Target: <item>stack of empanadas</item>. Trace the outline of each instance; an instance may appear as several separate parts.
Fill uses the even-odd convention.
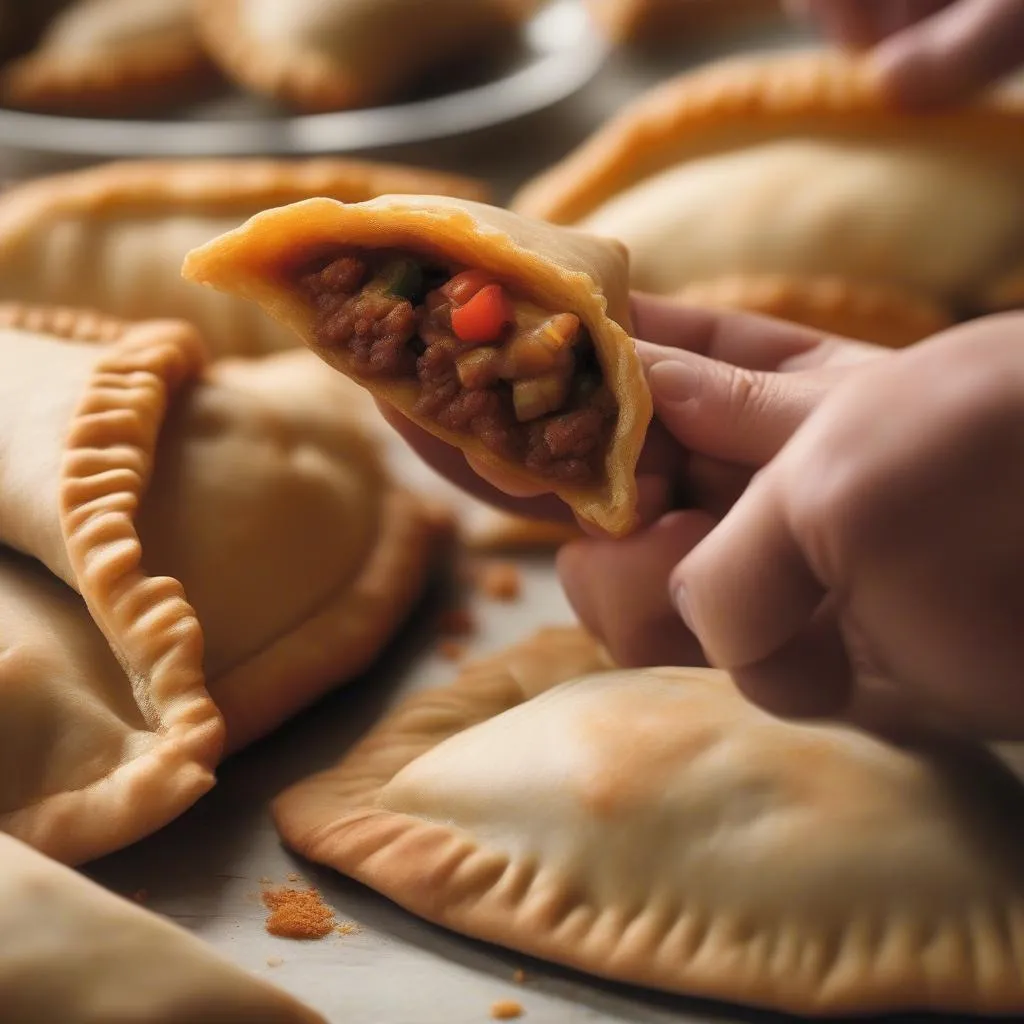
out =
[[[273,807],[281,835],[300,854],[347,873],[421,916],[464,933],[606,977],[673,991],[812,1016],[905,1010],[1018,1015],[1024,1011],[1024,786],[989,753],[948,738],[920,733],[900,747],[838,725],[784,723],[751,706],[720,671],[675,668],[616,671],[600,647],[577,630],[554,630],[466,668],[452,685],[412,697],[382,722],[336,766],[283,792]]]
[[[634,287],[695,302],[752,309],[883,344],[900,345],[919,339],[962,317],[1024,302],[1024,189],[1024,110],[1019,97],[995,95],[970,106],[918,115],[898,111],[885,99],[865,63],[833,54],[798,53],[726,60],[665,83],[620,113],[577,151],[524,188],[512,204],[517,211],[614,237],[629,246]]]
[[[35,2],[31,24],[9,0],[0,9],[0,45],[15,53],[38,35],[31,50],[0,71],[0,104],[43,112],[88,115],[157,114],[211,92],[221,80],[218,70],[238,85],[301,112],[329,111],[382,104],[415,92],[430,74],[448,70],[452,64],[494,59],[510,43],[538,0],[302,0],[75,0],[59,4]]]
[[[151,321],[112,330],[109,320],[97,322],[109,341],[85,341],[90,321],[61,338],[61,319],[11,309],[0,337],[3,400],[0,404],[0,599],[5,657],[0,664],[0,826],[66,863],[81,862],[129,843],[176,817],[211,785],[219,758],[260,737],[331,688],[362,672],[388,642],[423,590],[446,521],[393,484],[358,417],[358,401],[325,402],[322,365],[301,351],[257,364],[222,362],[206,369],[199,335],[183,322]]]

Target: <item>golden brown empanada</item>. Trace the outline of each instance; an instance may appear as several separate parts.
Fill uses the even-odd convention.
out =
[[[157,162],[120,162],[41,179],[16,187],[0,197],[0,300],[96,308],[123,318],[183,317],[198,325],[213,355],[257,354],[297,344],[294,335],[245,302],[192,287],[181,280],[181,262],[187,252],[265,208],[323,194],[351,203],[385,192],[430,192],[484,198],[486,187],[469,179],[412,168],[339,159],[317,159],[295,162],[264,160],[208,160]]]
[[[779,0],[587,0],[588,9],[599,26],[616,42],[640,41],[678,46],[681,37],[690,39],[752,24],[779,13]]]
[[[958,316],[988,309],[999,284],[1020,275],[1024,262],[1024,106],[1010,95],[994,96],[970,106],[922,114],[904,113],[889,105],[864,62],[838,55],[816,52],[728,59],[662,84],[618,115],[568,158],[525,187],[512,205],[521,212],[618,238],[630,248],[633,286],[668,295],[690,288],[728,290],[737,306],[760,307],[766,278],[787,283],[786,315],[812,324],[821,319],[820,279],[831,279],[830,328],[853,334],[871,327],[862,314],[884,290],[886,313],[868,339],[904,343],[938,328]]]
[[[427,74],[457,59],[500,47],[537,3],[533,0],[341,0],[195,0],[198,23],[209,51],[230,77],[244,86],[303,111],[316,112],[379,104],[392,100]]]
[[[4,1024],[215,1024],[325,1024],[323,1018],[284,993],[221,958],[187,931],[107,890],[0,833],[0,993]]]
[[[429,196],[386,196],[357,205],[317,199],[266,212],[187,256],[185,277],[252,300],[299,335],[318,355],[433,434],[467,453],[476,468],[503,488],[556,493],[583,518],[617,535],[634,526],[636,498],[635,466],[651,415],[651,401],[633,345],[622,325],[629,326],[626,259],[621,245],[530,220],[479,203]]]
[[[600,648],[576,629],[543,631],[530,641],[466,668],[453,685],[412,697],[364,739],[339,765],[294,786],[278,798],[273,809],[282,836],[297,852],[357,878],[419,915],[471,935],[604,976],[678,992],[814,1015],[902,1009],[1021,1014],[1024,1010],[1024,789],[988,752],[933,737],[901,749],[844,726],[783,723],[747,703],[721,671],[677,668],[612,671]]]
[[[0,102],[8,106],[62,114],[107,115],[139,114],[179,105],[208,91],[217,77],[201,45],[193,23],[190,0],[77,0],[49,24],[33,51],[0,73]]]
[[[0,542],[40,560],[66,587],[22,559],[6,556],[1,584],[5,658],[0,659],[0,760],[12,758],[0,777],[0,826],[59,859],[77,863],[115,849],[165,824],[210,787],[219,757],[260,737],[331,688],[363,670],[387,643],[421,594],[447,524],[389,481],[375,446],[355,420],[310,402],[323,367],[302,349],[262,364],[221,362],[203,374],[198,336],[181,322],[155,322],[125,327],[117,341],[93,345],[17,328],[0,330]],[[311,383],[268,398],[285,359],[294,360],[293,382],[308,368]],[[97,639],[97,626],[115,653]]]

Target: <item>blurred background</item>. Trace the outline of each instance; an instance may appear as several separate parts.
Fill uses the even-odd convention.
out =
[[[452,4],[445,0],[380,0],[346,32],[356,40],[327,55],[351,66],[357,77],[373,79],[382,64],[405,64],[409,73],[389,82],[374,81],[362,94],[310,97],[280,85],[290,71],[301,76],[328,51],[331,22],[360,4],[217,0],[0,0],[0,175],[6,181],[123,157],[300,156],[347,153],[450,170],[486,178],[503,201],[524,181],[567,153],[630,99],[669,75],[731,52],[798,45],[807,40],[784,18],[775,0],[498,0],[513,12],[507,28],[457,49],[440,47],[433,60],[409,59],[409,41],[418,39],[426,51],[436,46],[410,20]],[[248,28],[226,23],[225,13],[255,22],[259,48],[233,47]]]

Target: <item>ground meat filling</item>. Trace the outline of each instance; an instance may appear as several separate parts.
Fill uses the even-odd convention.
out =
[[[512,294],[493,277],[479,271],[440,268],[408,253],[387,250],[370,253],[352,250],[319,261],[299,274],[299,285],[316,310],[316,335],[322,347],[343,349],[351,359],[354,371],[367,378],[419,380],[421,389],[414,411],[450,430],[477,437],[489,450],[542,476],[564,483],[588,483],[602,476],[606,451],[617,418],[617,406],[606,385],[587,329],[573,314],[551,314]]]

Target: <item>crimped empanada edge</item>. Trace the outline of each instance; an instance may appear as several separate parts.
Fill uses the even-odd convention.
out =
[[[891,129],[898,135],[908,133],[908,115],[888,102],[867,59],[813,50],[779,55],[747,55],[724,59],[671,79],[632,102],[569,155],[522,187],[510,203],[513,211],[563,224],[577,223],[608,198],[669,166],[680,140],[693,141],[731,126],[754,125],[761,134],[768,134],[774,124],[814,122],[841,131],[845,125],[858,129]],[[916,116],[916,129],[981,150],[996,147],[1019,160],[1024,170],[1024,99],[1011,93],[998,93],[969,105]]]
[[[463,831],[377,806],[378,793],[403,768],[446,739],[569,679],[614,667],[604,651],[580,629],[547,629],[521,644],[467,666],[452,685],[412,696],[335,767],[298,783],[279,795],[272,806],[275,823],[286,844],[308,859],[335,868],[378,891],[416,915],[474,937],[608,978],[704,997],[773,1008],[802,1015],[831,1016],[932,1008],[946,1012],[1017,1014],[1024,1008],[1024,979],[1014,958],[1024,931],[1024,901],[980,906],[958,923],[957,945],[970,950],[978,934],[987,930],[1008,940],[998,955],[983,946],[961,960],[963,972],[951,975],[948,957],[928,958],[935,923],[908,917],[884,927],[866,911],[840,934],[810,932],[800,923],[755,940],[747,923],[725,917],[715,918],[700,905],[609,907],[599,915],[581,892],[568,891],[563,880],[545,875],[534,863],[515,864],[507,854],[481,846]],[[747,963],[760,950],[768,965],[761,971],[723,973],[723,964]]]
[[[169,823],[212,787],[224,740],[224,721],[204,685],[202,629],[177,580],[146,576],[141,566],[141,545],[133,518],[151,471],[157,440],[170,395],[202,370],[205,355],[192,326],[176,321],[155,321],[133,325],[89,312],[9,305],[0,306],[0,321],[7,327],[42,331],[74,341],[96,342],[101,353],[69,425],[61,464],[59,516],[69,559],[86,606],[116,655],[148,727],[160,742],[81,789],[53,794],[32,805],[3,816],[3,828],[56,859],[78,864],[129,844]],[[136,808],[127,824],[114,812],[129,802]]]

